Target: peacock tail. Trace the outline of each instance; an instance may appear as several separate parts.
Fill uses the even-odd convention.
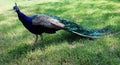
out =
[[[105,35],[105,34],[110,32],[109,26],[107,26],[101,29],[90,29],[84,28],[84,27],[77,24],[72,21],[65,19],[57,16],[47,15],[53,18],[58,20],[65,25],[64,28],[64,30],[66,30],[74,33],[81,36],[92,38],[99,38],[101,36]]]

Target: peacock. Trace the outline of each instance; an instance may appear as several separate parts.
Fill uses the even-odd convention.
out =
[[[109,28],[107,27],[100,29],[87,29],[82,26],[81,26],[77,24],[72,21],[56,16],[48,14],[37,14],[30,16],[28,16],[21,12],[16,3],[15,2],[15,6],[13,8],[14,10],[17,14],[19,19],[27,30],[34,34],[35,34],[36,38],[33,45],[37,42],[39,34],[42,40],[43,35],[42,37],[42,33],[47,33],[51,34],[54,33],[59,30],[64,30],[77,34],[77,35],[89,38],[94,38],[92,39],[97,38],[98,38],[103,35],[105,35],[103,34],[109,31]]]

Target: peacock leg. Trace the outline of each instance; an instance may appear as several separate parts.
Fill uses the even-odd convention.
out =
[[[43,46],[44,48],[44,43],[42,33],[40,36],[41,40],[40,44],[42,48]]]
[[[42,44],[43,42],[43,38],[42,33],[40,36],[41,40],[40,38]]]
[[[38,35],[36,35],[36,38],[33,44],[33,46],[35,46],[35,42],[36,43],[38,39]]]

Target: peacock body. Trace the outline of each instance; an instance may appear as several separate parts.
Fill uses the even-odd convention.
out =
[[[32,16],[34,19],[33,20],[33,24],[36,25],[42,25],[46,27],[60,30],[61,29],[69,31],[81,36],[92,38],[97,38],[105,33],[109,31],[109,27],[108,26],[104,28],[100,29],[87,29],[82,26],[79,25],[75,23],[74,22],[60,17],[47,14],[40,14]]]
[[[19,20],[20,20],[26,29],[27,29],[32,33],[36,35],[36,40],[37,42],[38,35],[42,35],[42,33],[54,33],[59,30],[64,30],[69,31],[78,35],[90,38],[97,38],[102,35],[109,30],[108,29],[107,27],[106,27],[102,29],[88,29],[84,28],[81,26],[77,24],[72,21],[56,16],[45,14],[38,14],[31,16],[27,16],[23,13],[21,12],[17,6],[17,3],[14,7],[14,10],[17,12]]]

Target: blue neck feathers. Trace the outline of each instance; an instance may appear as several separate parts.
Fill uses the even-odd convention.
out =
[[[32,23],[32,18],[29,17],[24,14],[19,10],[18,9],[17,13],[20,21],[24,24],[28,24]]]

